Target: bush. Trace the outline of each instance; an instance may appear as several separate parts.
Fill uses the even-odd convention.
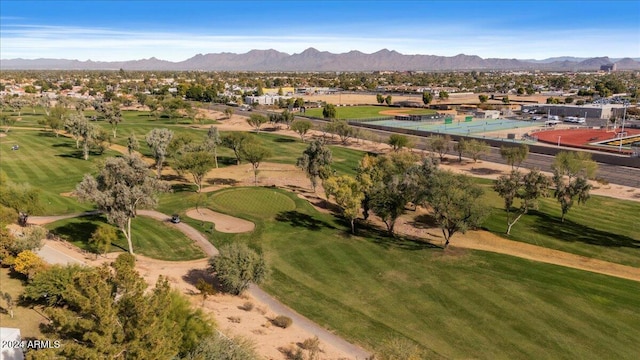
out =
[[[246,311],[250,311],[254,308],[254,304],[252,302],[248,301],[241,306],[241,309]]]
[[[290,318],[286,316],[280,315],[273,319],[272,321],[274,325],[283,328],[287,328],[292,325],[293,322],[291,318]]]
[[[267,268],[263,256],[250,249],[246,244],[233,243],[220,248],[219,256],[215,256],[210,259],[210,270],[215,273],[224,291],[236,295],[242,293],[252,282],[257,284],[263,281],[267,274]]]
[[[231,339],[219,334],[217,334],[201,341],[197,347],[184,358],[186,360],[201,360],[205,359],[228,360],[256,360],[261,358],[257,353],[255,349],[255,345],[251,340],[241,337],[236,337]]]

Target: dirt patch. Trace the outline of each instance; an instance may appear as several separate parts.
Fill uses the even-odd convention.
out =
[[[192,209],[187,211],[186,215],[194,219],[202,221],[211,222],[215,224],[215,230],[220,232],[229,233],[240,233],[253,231],[255,227],[255,224],[249,221],[210,210],[211,209]]]

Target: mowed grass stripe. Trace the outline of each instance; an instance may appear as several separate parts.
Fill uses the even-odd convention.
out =
[[[134,249],[137,248],[141,254],[160,260],[191,260],[203,258],[207,255],[187,237],[183,233],[167,224],[142,216],[138,216],[132,223],[132,241],[134,245]]]

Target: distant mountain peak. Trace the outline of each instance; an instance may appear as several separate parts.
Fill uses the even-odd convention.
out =
[[[55,59],[4,59],[0,60],[0,70],[33,70],[48,69],[71,70],[111,70],[115,69],[136,70],[165,70],[169,71],[192,70],[215,71],[375,71],[379,70],[402,71],[412,70],[427,71],[516,70],[567,71],[598,71],[601,65],[615,63],[609,57],[579,58],[565,56],[541,60],[525,60],[497,58],[482,58],[476,55],[458,54],[454,56],[420,55],[421,54],[406,55],[385,48],[370,54],[363,53],[358,50],[337,54],[310,47],[298,54],[289,54],[272,49],[260,50],[251,50],[242,54],[224,52],[220,53],[198,54],[184,61],[172,62],[153,57],[139,60],[110,62]],[[618,70],[640,70],[640,60],[629,58],[621,58],[616,61]]]

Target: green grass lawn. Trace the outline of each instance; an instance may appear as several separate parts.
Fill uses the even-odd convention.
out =
[[[230,235],[221,240],[216,232],[212,237],[217,245],[229,241],[246,241],[264,251],[273,272],[265,287],[270,293],[298,311],[339,334],[374,350],[385,338],[400,337],[414,341],[427,351],[430,358],[477,358],[510,359],[516,358],[599,359],[605,358],[632,359],[640,350],[637,339],[640,334],[639,283],[487,252],[458,250],[448,252],[408,239],[390,239],[375,231],[360,230],[360,236],[349,236],[347,224],[330,215],[319,213],[293,194],[267,188],[251,189],[251,203],[229,205],[233,198],[241,199],[249,194],[247,189],[231,189],[210,195],[210,207],[225,209],[228,213],[250,219],[261,229],[258,233]],[[273,200],[282,196],[288,197],[296,205],[293,211],[280,200]]]
[[[159,260],[179,261],[199,259],[206,256],[198,246],[181,232],[168,223],[162,223],[156,220],[142,216],[139,216],[132,221],[132,232],[134,252]],[[84,250],[95,252],[89,241],[92,233],[102,224],[106,223],[106,219],[100,216],[94,216],[61,220],[48,225],[47,228],[57,235]],[[128,246],[126,240],[122,234],[118,232],[119,238],[111,247],[111,251],[128,251]]]
[[[640,202],[621,200],[599,196],[593,196],[583,205],[574,205],[567,215],[565,221],[561,222],[561,212],[559,203],[553,198],[541,199],[539,208],[522,217],[513,227],[510,236],[505,235],[506,227],[506,217],[503,200],[494,192],[487,188],[485,198],[487,203],[494,207],[492,214],[483,224],[484,228],[508,239],[514,240],[594,258],[636,267],[640,267],[640,225],[636,219],[640,211]]]
[[[433,114],[437,111],[426,109],[403,108],[382,106],[351,106],[349,107],[336,107],[336,118],[341,119],[362,119],[382,117],[387,117],[391,115],[380,114],[380,112],[390,110],[397,111],[401,111],[407,114]],[[311,108],[306,110],[305,114],[306,116],[322,118],[323,117],[322,108]]]
[[[75,140],[61,136],[56,138],[51,132],[15,129],[9,132],[9,136],[0,138],[0,151],[1,157],[0,168],[14,183],[27,183],[40,189],[44,214],[64,214],[90,209],[89,205],[79,203],[72,198],[60,195],[74,190],[77,183],[81,181],[85,173],[89,173],[95,171],[96,164],[110,156],[118,155],[117,153],[109,150],[101,155],[91,153],[89,160],[83,160],[81,150],[75,149]],[[13,152],[10,147],[17,143],[21,148]]]

